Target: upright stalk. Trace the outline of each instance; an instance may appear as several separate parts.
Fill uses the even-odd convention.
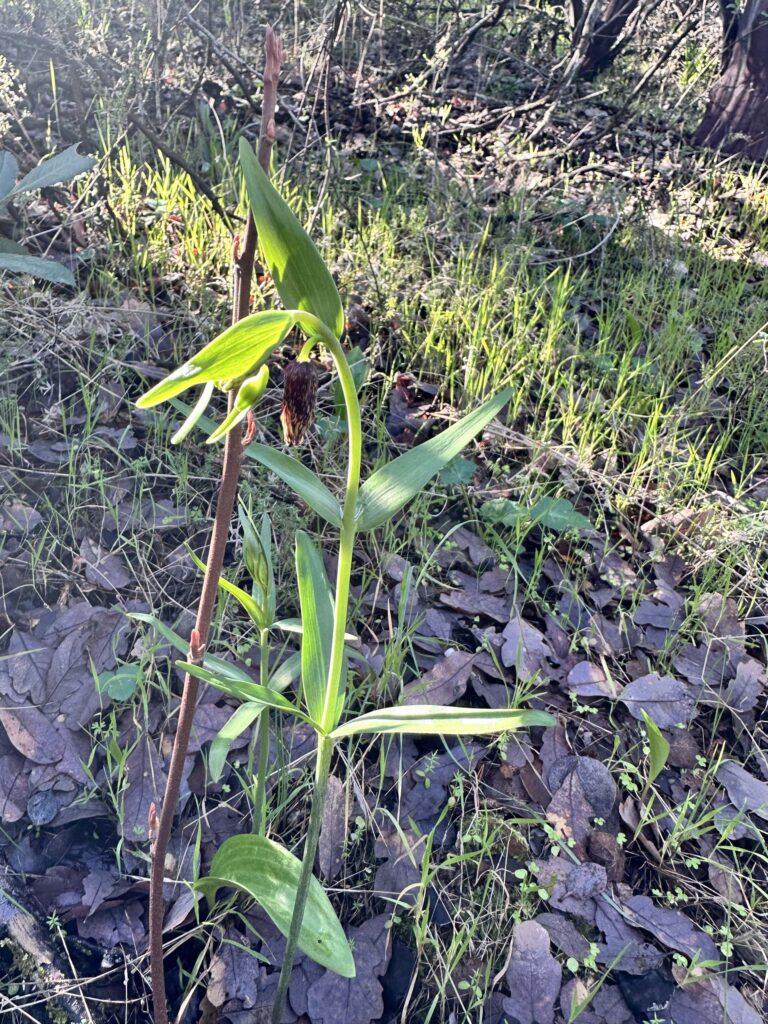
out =
[[[163,889],[166,857],[198,696],[199,682],[187,672],[184,680],[176,734],[159,818],[155,819],[154,808],[151,814],[149,921],[149,955],[154,1024],[168,1024],[162,933],[165,908]],[[242,457],[241,431],[231,430],[226,438],[217,504],[206,568],[193,631],[190,639],[189,662],[198,665],[202,663],[212,620],[235,500]],[[271,146],[274,140],[274,115],[282,48],[272,29],[267,28],[263,112],[260,132],[259,159],[268,174]],[[253,217],[249,214],[241,252],[235,255],[232,322],[236,322],[248,315],[256,249],[256,230]],[[228,405],[230,413],[234,406],[235,392],[230,390]]]
[[[269,736],[270,712],[268,708],[264,708],[258,718],[257,730],[254,734],[254,741],[259,745],[259,759],[255,779],[252,829],[255,834],[264,835],[266,831],[266,783],[269,764]],[[269,629],[261,629],[260,634],[260,668],[259,683],[263,686],[268,686],[269,670]],[[253,778],[253,748],[249,754],[248,769],[249,777]]]
[[[336,724],[338,698],[344,661],[344,647],[355,531],[355,518],[361,468],[362,430],[360,411],[355,384],[343,350],[338,340],[317,318],[307,313],[301,313],[299,321],[310,336],[299,357],[304,358],[319,340],[329,349],[338,372],[347,414],[349,446],[346,492],[342,516],[336,584],[332,646],[323,711],[320,726],[312,803],[295,903],[271,1019],[273,1024],[280,1024],[283,1007],[290,982],[294,957],[298,943],[323,817],[334,741],[329,734]]]
[[[166,854],[174,816],[178,801],[182,776],[198,695],[199,681],[187,672],[184,680],[178,721],[168,775],[155,837],[150,850],[151,861],[149,907],[149,953],[154,1015],[154,1024],[168,1024],[162,933],[165,904],[163,893]],[[203,660],[214,609],[235,499],[242,456],[241,434],[234,429],[227,435],[216,511],[204,579],[188,656],[190,662],[199,666]],[[240,273],[236,278],[247,311],[255,248],[255,228],[249,220],[243,253],[240,259]],[[229,407],[231,412],[234,401],[234,392],[230,392]],[[246,259],[251,234],[250,258]],[[236,300],[235,311],[241,309],[241,303]]]

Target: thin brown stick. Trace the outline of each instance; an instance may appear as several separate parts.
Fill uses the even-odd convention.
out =
[[[178,801],[183,771],[198,695],[198,681],[187,673],[184,681],[177,728],[162,805],[150,851],[149,953],[154,1017],[154,1024],[169,1024],[164,971],[162,928],[165,911],[163,891],[165,860],[174,816]],[[234,430],[227,433],[217,505],[206,569],[194,627],[190,640],[189,661],[195,665],[202,662],[214,611],[220,577],[237,490],[243,448],[241,432]],[[274,115],[282,49],[279,40],[269,27],[266,34],[266,60],[264,80],[264,98],[259,145],[259,158],[268,173],[270,151],[274,138]],[[248,315],[256,247],[256,230],[253,218],[249,213],[242,251],[234,259],[233,323]],[[229,394],[229,410],[233,408],[234,390]]]
[[[163,153],[177,166],[188,175],[198,190],[207,198],[214,210],[224,222],[227,227],[231,226],[232,220],[211,188],[184,157],[171,148],[148,124],[134,113],[129,112],[126,119],[145,136],[150,143]]]

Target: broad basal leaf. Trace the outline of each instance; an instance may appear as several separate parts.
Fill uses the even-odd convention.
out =
[[[259,462],[280,477],[314,511],[332,525],[340,528],[342,516],[340,504],[328,488],[315,474],[296,459],[284,453],[262,444],[255,442],[246,448],[245,454]]]
[[[256,371],[266,360],[273,349],[280,344],[293,326],[295,321],[293,314],[285,311],[264,311],[247,316],[226,330],[180,367],[139,399],[136,404],[140,408],[149,408],[172,398],[193,385],[210,381],[223,382],[243,378]]]
[[[331,735],[335,738],[363,733],[388,733],[434,735],[455,735],[466,736],[497,733],[538,726],[549,727],[555,725],[555,719],[549,713],[529,710],[447,708],[430,705],[411,705],[394,707],[368,713],[344,723],[335,729]]]
[[[67,149],[41,162],[19,181],[11,190],[10,195],[14,196],[32,190],[64,183],[94,166],[95,162],[94,158],[80,155],[77,151],[77,145],[73,145]]]
[[[304,697],[311,716],[316,722],[321,720],[324,704],[330,664],[334,616],[333,600],[320,553],[306,533],[298,531],[296,535],[296,567],[303,627],[301,647],[302,681]]]
[[[343,330],[344,322],[341,301],[335,283],[314,244],[287,204],[274,187],[245,139],[241,139],[239,150],[240,162],[257,231],[259,246],[284,306],[288,309],[304,310],[318,317],[339,338]]]
[[[358,500],[357,529],[361,531],[373,529],[389,521],[403,506],[420,492],[430,480],[458,454],[476,434],[483,430],[511,398],[512,390],[508,388],[434,438],[404,453],[372,474],[361,487]]]
[[[16,273],[24,273],[54,283],[74,286],[75,282],[74,276],[69,269],[56,261],[28,255],[21,255],[14,253],[0,253],[0,271],[7,270]]]
[[[234,886],[249,895],[261,905],[284,936],[288,934],[297,894],[301,862],[286,849],[266,837],[254,835],[237,835],[226,840],[213,858],[209,877],[200,880],[197,885],[212,903],[221,886]],[[355,965],[347,939],[330,902],[320,882],[312,876],[298,943],[299,948],[314,961],[344,977],[355,977]]]

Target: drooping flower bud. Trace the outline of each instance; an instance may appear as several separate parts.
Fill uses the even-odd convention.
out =
[[[307,361],[293,361],[284,368],[284,387],[281,420],[286,443],[292,445],[300,445],[307,431],[314,422],[318,383],[316,369],[314,363]]]
[[[207,440],[206,444],[212,444],[228,434],[233,428],[245,418],[248,413],[260,400],[264,393],[268,383],[269,375],[269,368],[265,365],[253,376],[248,378],[242,382],[235,399],[232,410],[224,421],[213,432]]]

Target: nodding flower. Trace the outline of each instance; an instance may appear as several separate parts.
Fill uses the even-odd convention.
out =
[[[281,416],[285,442],[291,445],[301,444],[307,431],[314,422],[318,383],[316,367],[311,361],[294,361],[284,367],[284,386]]]

